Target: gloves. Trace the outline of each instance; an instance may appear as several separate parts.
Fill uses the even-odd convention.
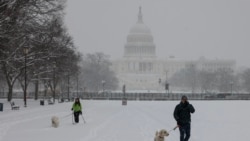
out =
[[[190,105],[189,103],[188,108],[191,113],[194,113],[195,111],[194,107],[193,107],[191,103]]]
[[[184,104],[184,107],[188,107],[189,106],[189,102],[187,100]]]
[[[79,114],[82,115],[82,111],[79,111]]]
[[[180,127],[182,125],[181,121],[177,121],[177,125]]]

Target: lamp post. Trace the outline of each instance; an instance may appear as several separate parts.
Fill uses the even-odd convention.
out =
[[[49,87],[50,79],[48,75],[49,70],[48,63],[50,59],[48,56],[46,64],[46,78],[44,78],[44,87],[45,89],[44,91],[43,102],[47,96],[48,89]]]
[[[78,80],[79,73],[77,71],[77,78],[76,76],[77,82],[77,97],[79,98],[78,90],[79,86],[79,78]]]
[[[69,87],[70,83],[70,72],[69,71],[71,70],[68,70],[68,90],[67,94],[68,96],[68,100],[70,100],[70,95],[69,97],[70,89],[70,85]]]
[[[165,89],[168,96],[169,96],[169,83],[167,81],[165,84]]]
[[[56,66],[56,62],[53,62],[53,102],[55,105],[55,95],[56,87],[55,84],[56,86],[55,77],[55,72]]]
[[[103,80],[102,81],[103,92],[104,94],[104,87],[106,82],[107,81]]]
[[[125,99],[126,89],[126,85],[124,84],[122,89],[123,93],[123,99]]]
[[[29,48],[28,47],[24,47],[23,51],[25,56],[25,61],[24,64],[25,62],[24,70],[24,74],[25,75],[24,78],[25,76],[24,80],[25,78],[24,82],[25,80],[24,87],[24,107],[27,107],[27,98],[26,100],[27,94],[27,55],[29,51]]]
[[[38,98],[38,93],[39,89],[38,91],[39,87],[39,77],[38,72],[37,74],[34,70],[33,75],[34,78],[35,76],[34,82],[35,80],[34,84],[35,82],[35,88],[34,99],[37,100]],[[33,67],[35,68],[34,65]]]
[[[122,105],[127,105],[127,100],[125,96],[126,92],[126,85],[124,84],[122,88],[123,94]]]
[[[45,87],[44,93],[43,100],[44,102],[46,95],[47,97],[47,92],[48,86],[47,82],[44,78],[44,89]]]
[[[230,82],[231,90],[231,95],[233,92],[233,81]]]
[[[161,79],[160,77],[158,81],[159,85],[159,91],[160,93],[161,83]]]

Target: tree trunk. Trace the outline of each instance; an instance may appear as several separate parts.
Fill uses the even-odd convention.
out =
[[[12,99],[13,93],[13,85],[8,85],[9,89],[7,99],[9,103]]]
[[[38,98],[39,85],[39,81],[37,80],[35,83],[35,100],[39,99]]]
[[[39,75],[36,75],[35,88],[35,92],[34,99],[37,100],[38,99],[39,91]]]

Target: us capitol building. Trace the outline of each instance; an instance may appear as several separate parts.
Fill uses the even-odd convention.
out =
[[[222,68],[225,69],[234,69],[236,65],[235,61],[227,60],[208,60],[204,58],[201,58],[195,61],[187,60],[179,60],[173,57],[163,60],[157,58],[156,53],[156,48],[153,37],[149,28],[144,24],[143,19],[142,11],[140,6],[139,10],[137,23],[131,28],[127,37],[127,41],[124,47],[124,54],[123,58],[116,60],[112,62],[112,68],[116,74],[119,81],[119,89],[121,89],[123,85],[126,85],[126,89],[131,91],[136,90],[148,90],[146,91],[163,90],[164,88],[163,83],[166,83],[170,77],[177,72],[185,68],[190,66],[194,66],[200,70],[215,71]]]

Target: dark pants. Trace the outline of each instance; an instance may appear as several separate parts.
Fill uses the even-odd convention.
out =
[[[75,123],[78,123],[79,121],[79,114],[81,113],[77,112],[74,112],[74,117]]]
[[[190,137],[191,126],[190,123],[188,123],[183,125],[179,128],[180,134],[180,141],[188,141]]]

